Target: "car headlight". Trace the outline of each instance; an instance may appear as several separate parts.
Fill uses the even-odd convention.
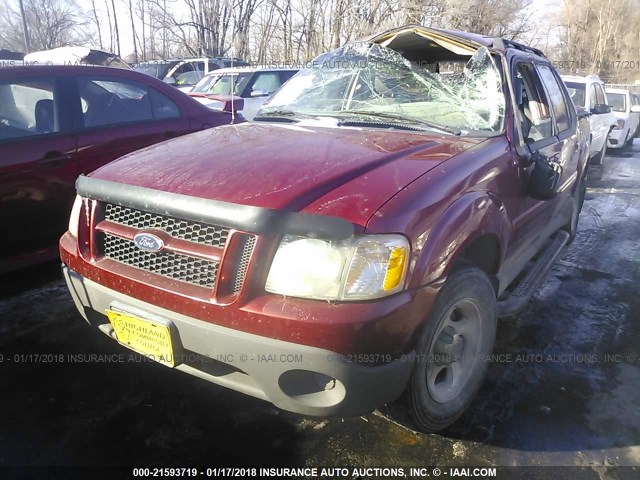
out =
[[[625,123],[626,122],[622,119],[618,119],[617,122],[617,126],[613,128],[616,129],[620,129],[618,130],[624,129]]]
[[[76,195],[76,196],[71,212],[69,220],[68,230],[73,237],[76,238],[78,237],[78,230],[79,218],[82,207],[82,197]]]
[[[396,293],[402,289],[406,275],[409,256],[409,244],[406,238],[400,235],[367,235],[353,237],[347,240],[332,241],[289,235],[284,235],[271,265],[265,288],[268,292],[295,297],[331,300],[358,300],[378,298]]]

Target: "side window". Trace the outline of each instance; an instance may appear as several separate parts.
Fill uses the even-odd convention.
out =
[[[272,93],[276,90],[281,86],[280,78],[278,72],[266,72],[257,74],[256,78],[250,91],[255,91],[259,90],[269,92],[267,93]]]
[[[566,102],[563,94],[557,79],[550,67],[546,65],[537,65],[537,69],[549,96],[550,103],[554,113],[558,132],[562,132],[568,129],[570,125],[570,119]]]
[[[592,108],[599,103],[597,99],[596,87],[595,85],[597,84],[591,84],[589,90],[589,96],[590,108]]]
[[[595,85],[596,95],[596,100],[597,104],[607,104],[606,98],[604,92],[604,91],[601,85],[596,83]]]
[[[0,140],[56,133],[60,131],[59,118],[60,112],[59,100],[54,81],[50,79],[17,79],[17,80],[0,81]]]
[[[173,77],[176,78],[180,75],[184,73],[194,71],[195,69],[193,63],[189,62],[182,65],[174,72]]]
[[[522,119],[521,125],[525,143],[532,143],[553,136],[552,120],[548,101],[537,74],[532,64],[519,63],[516,68],[516,72],[514,84],[517,108],[519,109]]]
[[[124,81],[111,78],[85,78],[78,78],[79,90],[81,99],[84,124],[86,128],[121,125],[133,123],[148,122],[161,119],[179,117],[179,111],[175,103],[158,92],[134,81]]]
[[[174,101],[153,89],[150,89],[150,97],[154,118],[155,120],[177,118],[181,115],[178,107]]]

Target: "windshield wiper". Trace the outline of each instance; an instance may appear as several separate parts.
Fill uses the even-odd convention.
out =
[[[445,125],[441,125],[423,120],[398,114],[383,112],[377,112],[358,110],[343,110],[337,113],[343,113],[376,117],[380,118],[391,119],[421,127],[454,135],[461,135],[461,130],[450,127]],[[343,125],[348,122],[342,121],[339,125]]]
[[[294,123],[298,121],[302,118],[309,118],[312,116],[291,110],[281,109],[276,109],[263,112],[258,115],[254,117],[254,121],[281,121]]]

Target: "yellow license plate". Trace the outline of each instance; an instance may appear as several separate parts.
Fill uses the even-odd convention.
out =
[[[169,327],[164,325],[140,318],[136,316],[110,310],[105,311],[114,329],[118,342],[131,349],[163,364],[171,367],[175,366],[175,362],[173,349]]]

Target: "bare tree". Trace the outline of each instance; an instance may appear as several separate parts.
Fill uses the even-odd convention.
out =
[[[80,10],[74,0],[23,0],[26,22],[28,26],[27,33],[32,50],[44,50],[67,45],[82,43],[86,39],[83,29],[85,25],[81,18]],[[6,47],[18,50],[24,49],[24,35],[20,12],[11,7],[5,0],[3,7],[3,14],[0,20],[0,43]]]
[[[578,8],[566,1],[561,11],[561,26],[560,45],[554,56],[564,73],[574,73],[583,74],[596,73],[607,82],[631,82],[640,78],[637,66],[638,42],[639,37],[636,25],[640,18],[636,0],[588,0]]]
[[[115,7],[115,0],[111,0],[111,4],[113,15],[116,43],[116,51],[119,56],[121,53],[121,48],[118,23],[117,15]]]
[[[136,37],[136,27],[134,19],[133,8],[132,0],[128,0],[128,5],[131,24],[132,32],[132,36],[134,52],[134,60],[137,64],[139,60],[138,57],[138,53]]]
[[[104,48],[103,44],[101,27],[96,7],[95,0],[91,0],[92,13],[93,17],[92,19],[95,23],[97,29],[98,37],[99,44],[100,48]]]

